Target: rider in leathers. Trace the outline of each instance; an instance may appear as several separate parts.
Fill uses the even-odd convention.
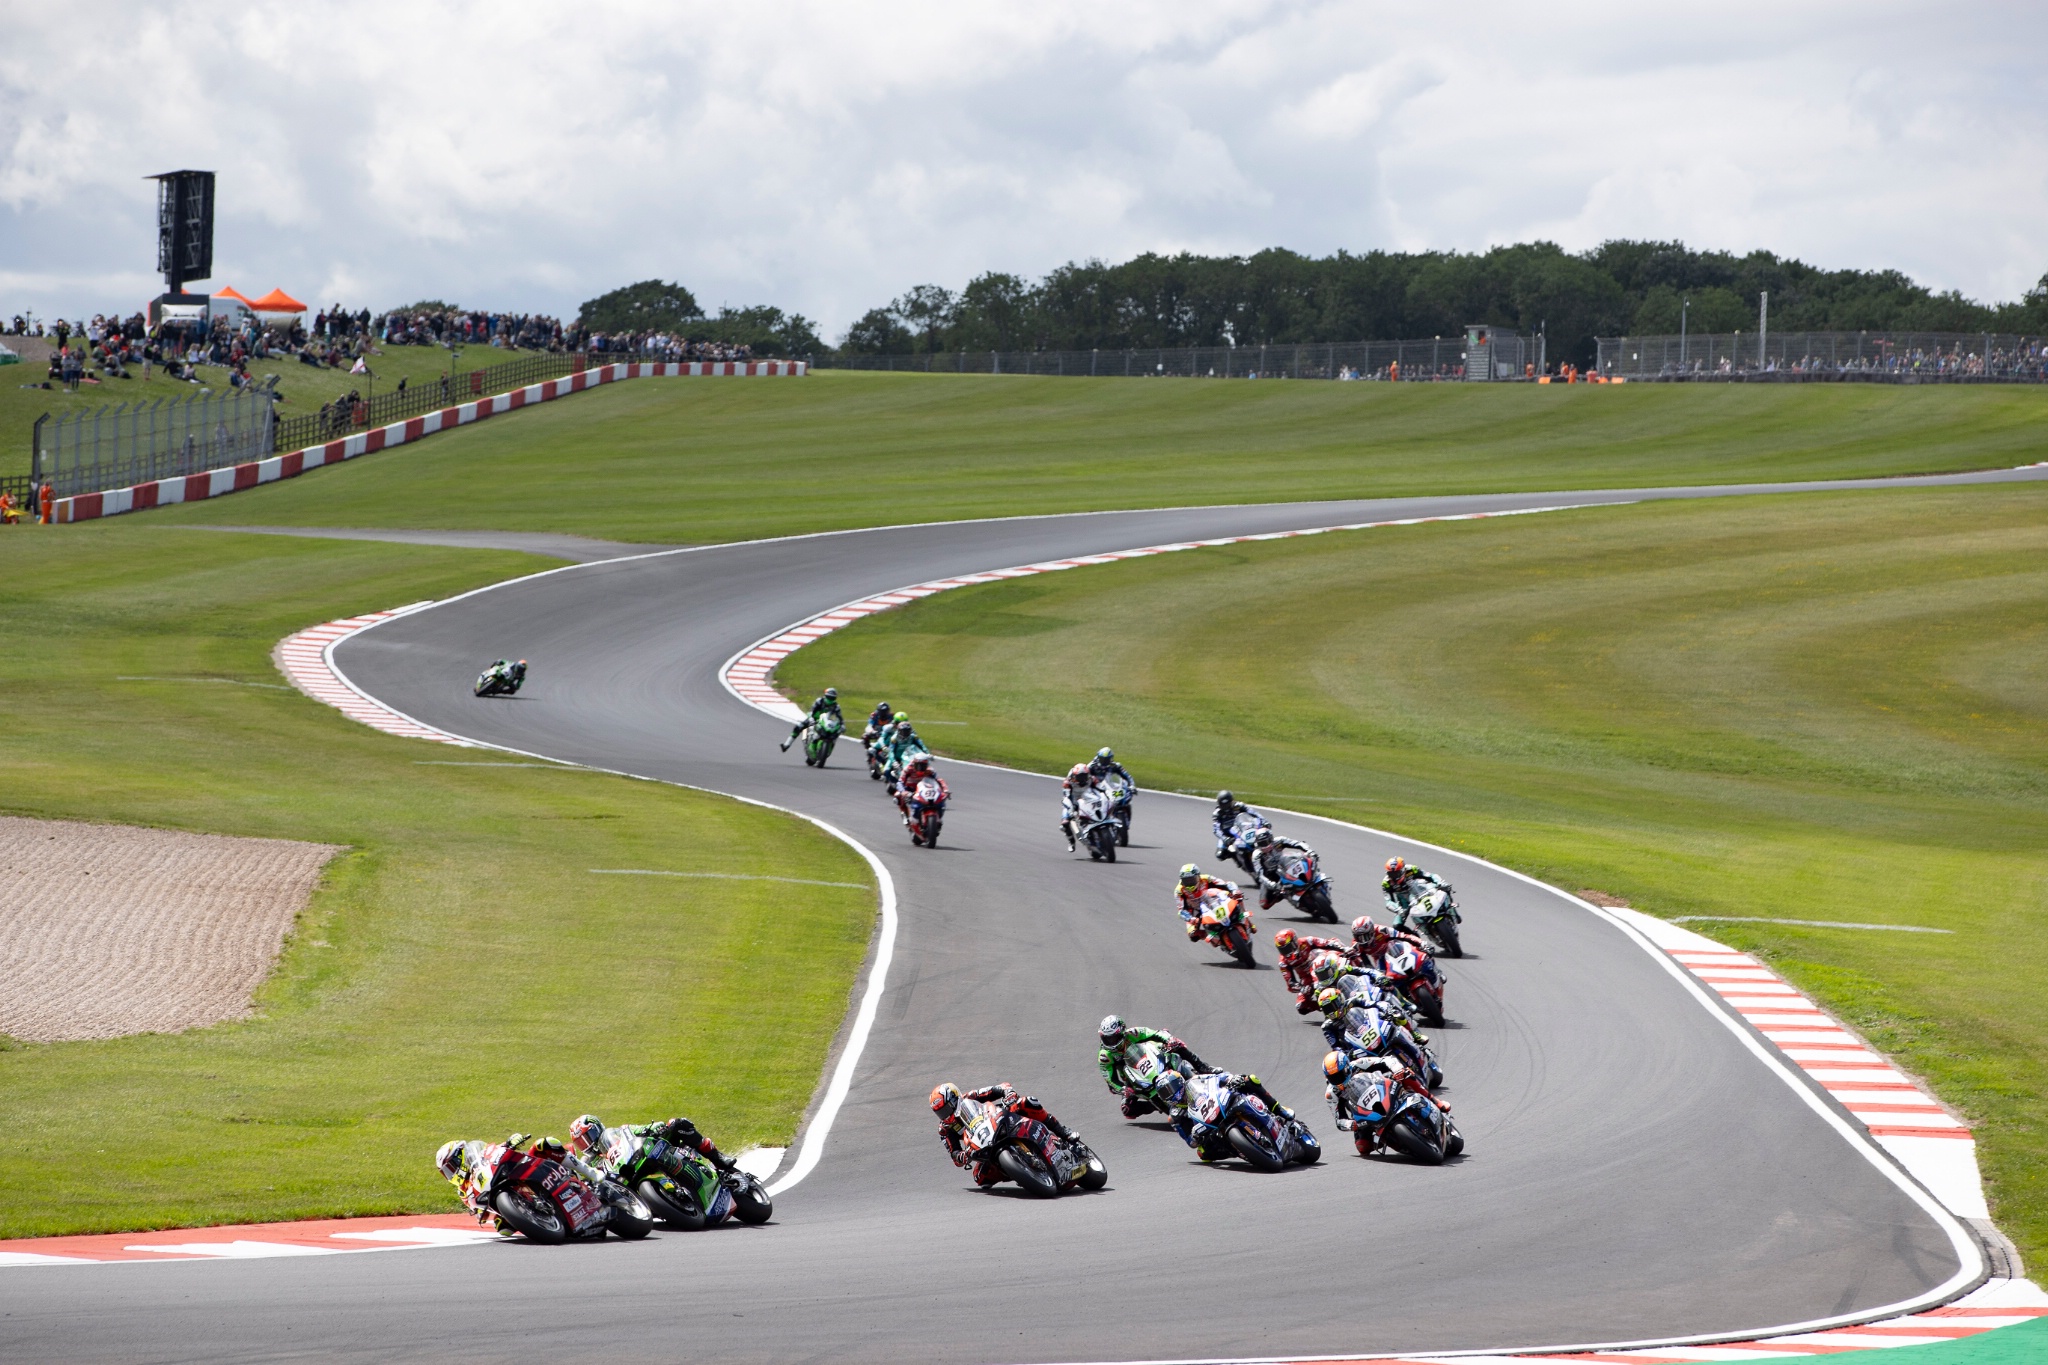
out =
[[[1203,1161],[1210,1161],[1231,1150],[1222,1133],[1192,1116],[1191,1085],[1172,1072],[1161,1084],[1162,1098],[1166,1100],[1175,1130]],[[1217,1071],[1199,1076],[1193,1085],[1212,1086],[1257,1097],[1277,1116],[1286,1120],[1295,1120],[1295,1112],[1281,1104],[1266,1088],[1255,1074]]]
[[[1238,802],[1230,790],[1219,791],[1212,817],[1212,829],[1217,842],[1216,859],[1228,861],[1234,836],[1231,827],[1233,821],[1239,813],[1257,814],[1253,809]]]
[[[1353,1054],[1362,1050],[1354,1040],[1369,1022],[1363,1009],[1355,1007],[1336,989],[1330,987],[1319,994],[1317,1004],[1324,1014],[1323,1033],[1330,1049]],[[1391,1052],[1423,1076],[1431,1075],[1429,1060],[1421,1051],[1422,1040],[1398,1020],[1385,1011],[1376,1011],[1380,1017],[1379,1040],[1383,1055]]]
[[[436,1154],[436,1167],[454,1185],[464,1206],[481,1223],[493,1225],[500,1235],[513,1236],[513,1230],[488,1201],[489,1188],[496,1165],[493,1155],[526,1143],[529,1135],[514,1133],[502,1144],[471,1140],[458,1140],[445,1143]],[[606,1173],[584,1161],[551,1136],[535,1142],[533,1151],[558,1161],[577,1176],[593,1184],[606,1177]]]
[[[613,1132],[622,1131],[647,1141],[659,1141],[700,1154],[720,1171],[732,1171],[735,1165],[688,1118],[680,1116],[655,1123],[606,1127],[595,1115],[585,1114],[577,1118],[571,1125],[570,1149],[611,1174],[610,1144]]]
[[[1128,1025],[1117,1015],[1104,1018],[1099,1029],[1098,1065],[1107,1088],[1121,1096],[1123,1117],[1134,1119],[1151,1112],[1150,1098],[1137,1089],[1126,1070],[1126,1063],[1140,1046],[1147,1043],[1156,1043],[1170,1056],[1186,1061],[1198,1074],[1212,1070],[1187,1045],[1169,1032]]]
[[[945,803],[949,798],[949,790],[943,779],[932,769],[930,755],[919,752],[912,755],[904,767],[896,785],[895,797],[906,826],[912,822],[910,802],[923,778],[930,777],[938,786],[938,803]]]
[[[962,1094],[952,1083],[943,1083],[932,1091],[931,1104],[940,1121],[939,1134],[955,1166],[970,1169],[977,1186],[990,1186],[1006,1178],[992,1153],[981,1154],[978,1159],[968,1154],[961,1140],[966,1126],[958,1111],[959,1101],[964,1098],[994,1105],[1009,1115],[1034,1120],[1042,1124],[1062,1141],[1079,1141],[1078,1133],[1068,1128],[1033,1097],[1021,1095],[1007,1081]],[[1050,1160],[1050,1153],[1040,1154]]]
[[[1404,913],[1412,909],[1419,899],[1431,889],[1451,890],[1450,884],[1397,856],[1389,859],[1385,866],[1386,875],[1382,885],[1387,907],[1398,913]]]
[[[1325,1096],[1332,1110],[1337,1129],[1353,1133],[1355,1148],[1361,1156],[1369,1156],[1378,1144],[1371,1130],[1359,1126],[1350,1116],[1360,1105],[1374,1075],[1390,1075],[1399,1086],[1429,1099],[1448,1114],[1450,1105],[1437,1098],[1412,1070],[1397,1059],[1389,1057],[1358,1057],[1336,1048],[1325,1057],[1324,1068],[1327,1081]]]
[[[896,793],[900,772],[911,754],[926,752],[926,747],[912,727],[908,717],[900,714],[887,733],[885,773],[887,790],[892,794]]]
[[[817,722],[822,715],[829,713],[840,718],[843,729],[844,719],[840,709],[836,688],[828,687],[822,695],[816,699],[806,718],[795,725],[789,735],[781,744],[781,749],[786,752],[794,741],[808,727]]]
[[[1200,905],[1204,893],[1212,889],[1220,889],[1229,897],[1239,896],[1239,889],[1234,882],[1212,877],[1202,872],[1193,864],[1185,864],[1181,870],[1176,889],[1176,910],[1186,927],[1187,935],[1191,942],[1201,941],[1206,936],[1201,921]]]
[[[1299,841],[1274,835],[1270,830],[1262,829],[1254,836],[1253,864],[1259,878],[1261,894],[1261,909],[1269,909],[1286,895],[1279,882],[1282,851],[1292,849],[1308,855],[1314,852],[1309,846]]]
[[[1318,952],[1346,953],[1351,946],[1338,940],[1309,935],[1300,935],[1290,928],[1284,928],[1275,933],[1274,940],[1286,988],[1296,996],[1298,1013],[1305,1015],[1315,1012],[1314,998],[1317,988],[1314,973],[1313,955]]]
[[[1075,835],[1079,818],[1078,802],[1083,793],[1096,788],[1097,780],[1090,765],[1074,764],[1062,783],[1062,812],[1059,826],[1061,834],[1066,838],[1071,853],[1077,849]]]
[[[1086,767],[1098,784],[1113,775],[1121,778],[1128,787],[1135,789],[1137,784],[1125,767],[1115,759],[1114,753],[1109,747],[1100,748]]]

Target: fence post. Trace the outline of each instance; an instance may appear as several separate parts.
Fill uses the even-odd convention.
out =
[[[32,455],[31,466],[32,490],[39,490],[43,480],[43,443],[42,438],[45,425],[49,420],[50,414],[46,412],[37,419],[34,425],[32,439]]]

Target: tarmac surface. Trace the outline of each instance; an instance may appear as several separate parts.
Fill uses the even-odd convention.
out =
[[[588,1351],[613,1359],[1024,1361],[1306,1356],[1626,1341],[1756,1329],[1885,1307],[1930,1290],[1958,1271],[1947,1232],[1765,1068],[1629,934],[1572,902],[1501,872],[1330,821],[1278,817],[1323,852],[1343,916],[1378,911],[1378,865],[1398,851],[1456,882],[1472,956],[1447,964],[1450,1024],[1436,1033],[1468,1154],[1438,1169],[1356,1157],[1321,1103],[1320,1033],[1296,1014],[1272,964],[1271,931],[1300,919],[1283,906],[1263,916],[1257,971],[1187,942],[1169,903],[1174,869],[1191,858],[1212,867],[1206,802],[1142,793],[1131,846],[1112,867],[1070,854],[1056,832],[1057,784],[1041,776],[941,762],[956,797],[938,850],[915,849],[850,742],[822,772],[775,748],[788,728],[735,700],[717,680],[723,662],[761,637],[854,597],[977,570],[1175,541],[1403,517],[1738,493],[1987,482],[2048,476],[2044,470],[1923,480],[1388,500],[1092,514],[835,533],[585,564],[483,591],[376,626],[335,649],[336,663],[360,688],[420,721],[489,743],[766,801],[824,819],[876,851],[893,874],[902,919],[880,1012],[819,1167],[779,1199],[771,1225],[557,1249],[512,1245],[322,1258],[15,1269],[0,1279],[0,1355],[24,1360],[530,1360]],[[1094,1024],[1108,1011],[1181,1034],[1212,1064],[1259,1073],[1324,1139],[1324,1163],[1275,1175],[1201,1163],[1160,1124],[1125,1122],[1094,1071]],[[1107,1190],[1044,1202],[976,1189],[944,1159],[925,1096],[943,1078],[968,1086],[1009,1078],[1082,1131],[1111,1171]],[[526,656],[531,679],[517,699],[476,700],[468,689],[480,659]],[[716,851],[678,848],[678,867],[703,867]],[[1076,760],[1117,735],[1074,735]],[[1143,784],[1146,756],[1120,752]]]

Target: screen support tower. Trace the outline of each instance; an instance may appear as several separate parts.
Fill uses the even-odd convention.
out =
[[[159,241],[158,268],[164,277],[167,295],[181,295],[186,282],[209,279],[212,272],[215,172],[182,170],[149,177],[159,183],[158,208]]]

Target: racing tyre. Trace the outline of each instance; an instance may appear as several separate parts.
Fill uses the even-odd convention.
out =
[[[558,1209],[544,1196],[530,1186],[521,1184],[499,1191],[493,1198],[493,1208],[518,1234],[530,1241],[546,1245],[559,1245],[567,1240],[567,1227]]]
[[[1227,1140],[1240,1157],[1260,1171],[1271,1173],[1284,1169],[1287,1162],[1268,1147],[1262,1138],[1248,1131],[1243,1124],[1233,1124],[1227,1131]]]
[[[767,1222],[773,1214],[772,1200],[757,1180],[749,1177],[745,1183],[734,1192],[734,1216],[744,1223],[751,1225],[758,1225]]]
[[[1231,955],[1241,966],[1252,968],[1256,966],[1252,945],[1248,935],[1236,934],[1226,941]]]
[[[1040,1157],[1013,1147],[1005,1147],[997,1153],[997,1160],[1004,1173],[1029,1195],[1039,1198],[1053,1198],[1059,1193],[1058,1185]]]
[[[1338,916],[1326,891],[1320,887],[1312,887],[1303,894],[1300,900],[1300,908],[1313,919],[1332,924],[1337,922]]]
[[[643,1180],[636,1191],[660,1221],[674,1228],[685,1231],[699,1231],[706,1226],[706,1218],[695,1198],[667,1178]]]
[[[1389,1126],[1386,1135],[1387,1144],[1415,1161],[1428,1165],[1440,1165],[1444,1159],[1444,1152],[1432,1135],[1427,1134],[1415,1120],[1405,1116]]]
[[[1108,1177],[1105,1164],[1090,1150],[1088,1157],[1086,1169],[1076,1180],[1080,1189],[1093,1191],[1101,1189],[1106,1185]]]
[[[609,1232],[625,1240],[639,1240],[649,1235],[654,1224],[651,1208],[646,1209],[647,1216],[643,1216],[628,1205],[610,1204],[606,1227]]]
[[[1319,1142],[1305,1126],[1296,1128],[1295,1139],[1295,1148],[1292,1159],[1297,1165],[1312,1165],[1319,1162],[1322,1154]]]
[[[1445,954],[1453,958],[1462,958],[1462,948],[1456,923],[1446,919],[1432,929],[1431,936],[1437,939]]]

